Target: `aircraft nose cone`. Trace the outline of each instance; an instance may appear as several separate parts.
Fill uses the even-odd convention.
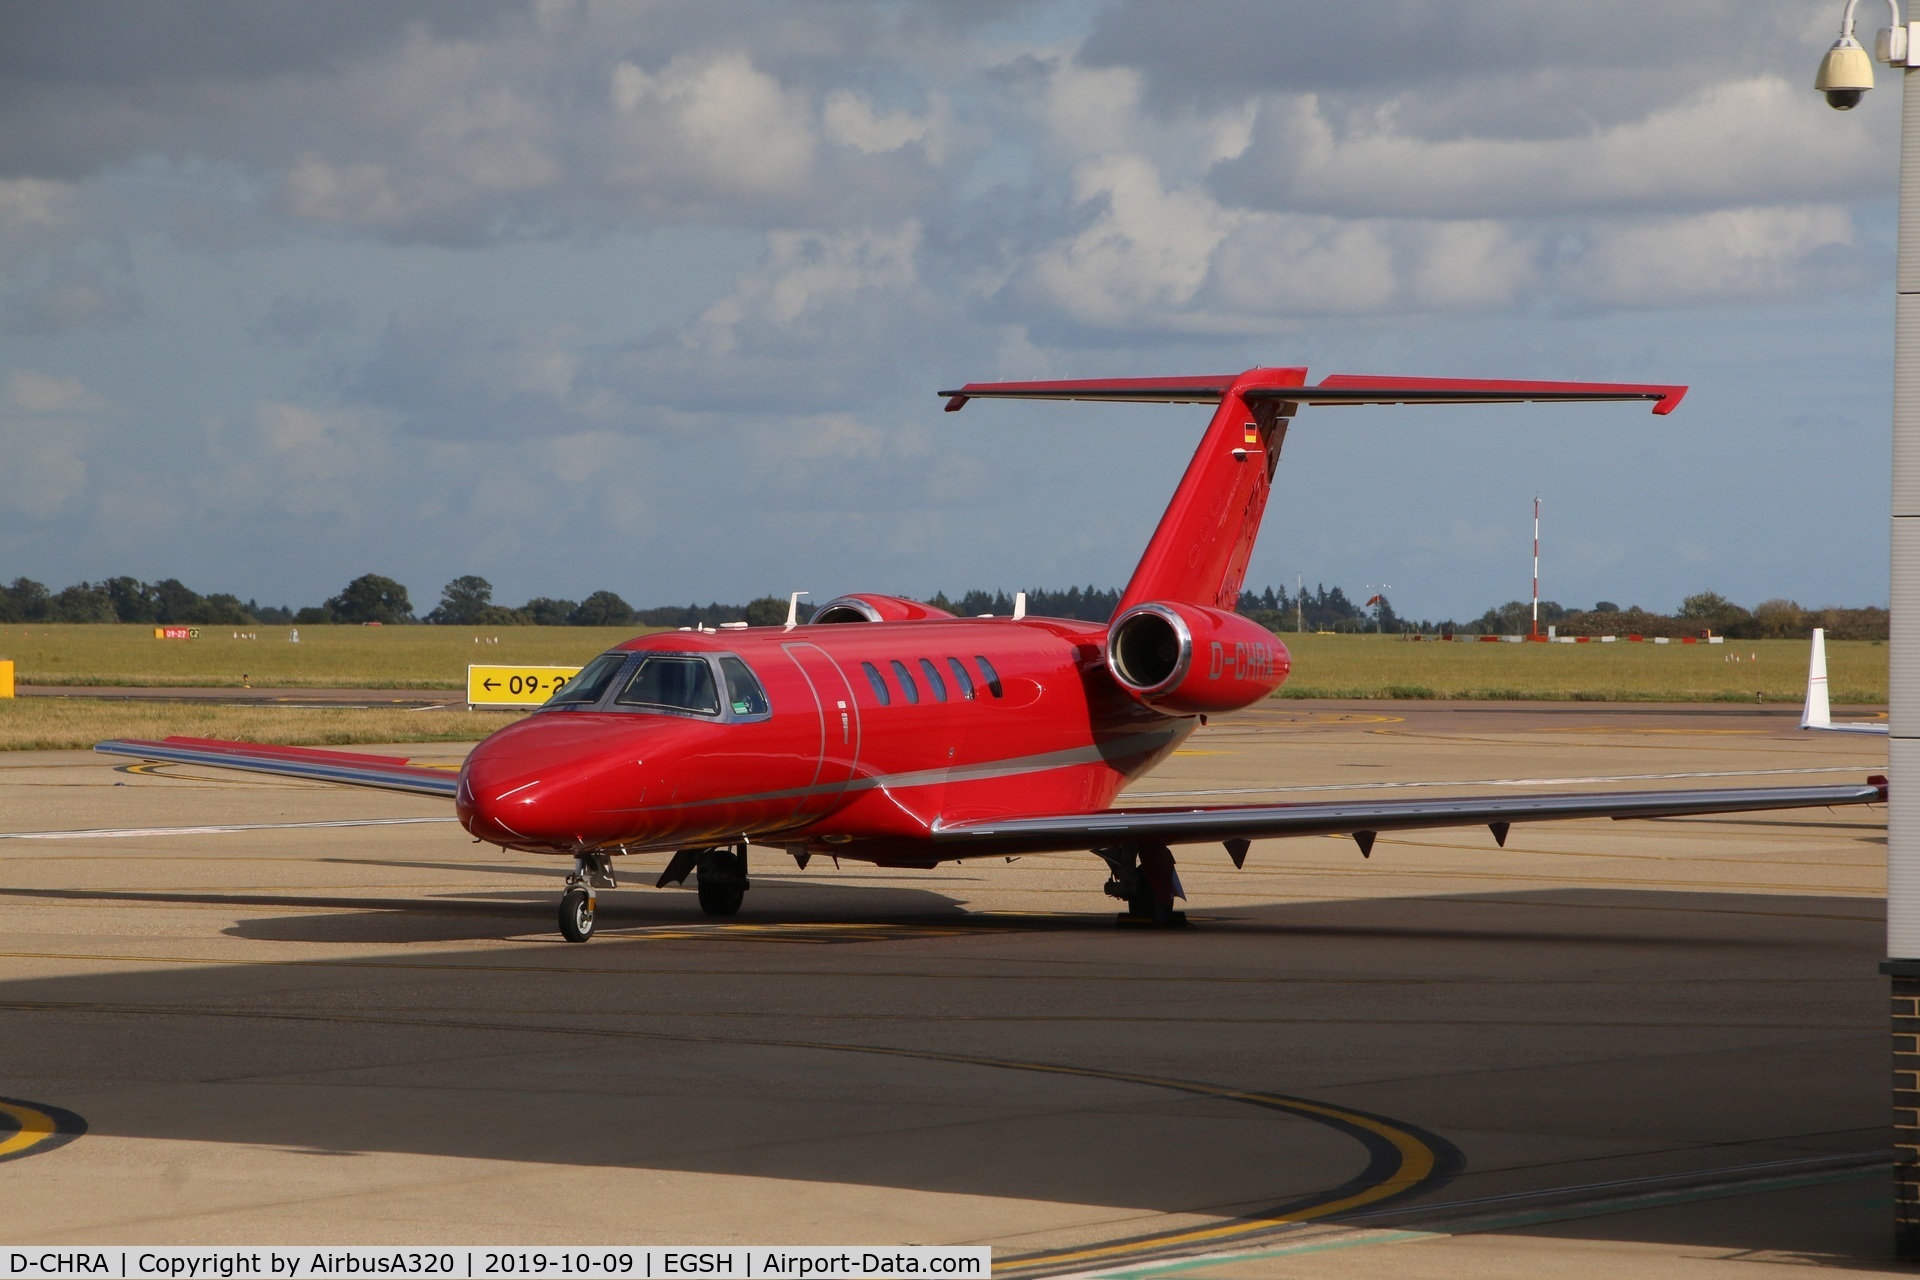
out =
[[[546,717],[535,716],[501,731],[476,746],[463,766],[455,807],[463,826],[474,836],[493,843],[521,847],[570,849],[590,839],[580,783],[606,748],[573,717],[566,723],[537,723]]]

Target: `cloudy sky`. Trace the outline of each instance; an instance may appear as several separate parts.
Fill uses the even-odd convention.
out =
[[[1465,617],[1527,591],[1531,496],[1546,500],[1544,594],[1670,608],[1691,591],[1855,604],[1886,601],[1895,89],[1888,72],[1860,110],[1835,114],[1808,87],[1840,4],[1752,0],[1370,0],[1110,0],[490,2],[475,0],[0,0],[0,574],[64,583],[126,573],[299,606],[370,570],[400,578],[424,609],[455,574],[485,575],[504,601],[614,589],[636,604],[864,589],[906,593],[1124,581],[1206,419],[1202,408],[979,403],[945,416],[935,391],[971,379],[1208,373],[1276,363],[1330,372],[1687,382],[1694,391],[1672,417],[1624,406],[1305,410],[1289,440],[1251,580],[1386,584],[1403,614]]]

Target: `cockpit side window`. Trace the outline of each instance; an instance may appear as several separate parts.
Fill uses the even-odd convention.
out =
[[[721,708],[712,670],[703,656],[648,654],[614,701],[620,706],[705,715],[719,715]]]
[[[762,685],[752,671],[741,658],[728,654],[719,659],[725,682],[729,707],[734,717],[751,718],[770,714],[770,704]]]
[[[561,686],[545,703],[544,707],[589,706],[598,702],[630,654],[623,651],[600,654]]]

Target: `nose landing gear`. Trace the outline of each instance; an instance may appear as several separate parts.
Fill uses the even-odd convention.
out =
[[[579,943],[589,940],[595,932],[596,888],[617,888],[609,854],[604,852],[579,853],[559,904],[558,921],[561,934],[568,942]]]
[[[594,894],[590,888],[570,888],[563,895],[559,905],[558,921],[561,934],[567,941],[576,943],[588,941],[594,933],[596,904]]]

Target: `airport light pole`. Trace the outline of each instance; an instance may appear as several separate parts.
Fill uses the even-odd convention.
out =
[[[1911,78],[1920,56],[1920,25],[1903,21],[1896,0],[1887,0],[1891,24],[1878,32],[1872,59],[1854,37],[1855,0],[1846,0],[1839,39],[1824,57],[1814,85],[1837,110],[1850,110],[1873,85],[1873,60],[1899,69],[1902,85],[1892,463],[1890,637],[1887,958],[1881,967],[1891,981],[1895,1246],[1899,1258],[1920,1261],[1920,93]]]
[[[1533,565],[1532,588],[1532,617],[1530,635],[1538,638],[1539,630],[1539,557],[1540,499],[1537,494],[1533,501]]]

